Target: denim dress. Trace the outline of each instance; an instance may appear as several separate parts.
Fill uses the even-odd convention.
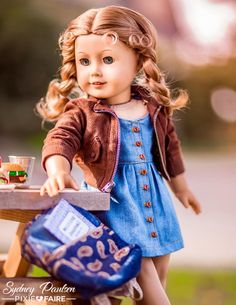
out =
[[[162,177],[158,171],[153,159],[152,151],[153,141],[155,137],[153,125],[149,114],[142,118],[134,120],[128,120],[119,118],[121,139],[119,161],[116,173],[114,179],[115,185],[111,192],[111,203],[109,211],[103,212],[98,215],[105,224],[110,227],[125,241],[132,244],[137,244],[142,248],[142,257],[152,257],[164,255],[178,250],[183,248],[183,241],[179,225],[169,192]],[[82,189],[92,190],[93,188],[84,182],[82,182]]]

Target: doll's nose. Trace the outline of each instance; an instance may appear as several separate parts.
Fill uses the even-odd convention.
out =
[[[98,76],[101,76],[101,73],[97,71],[92,73],[91,72],[91,76],[96,76],[94,77]]]
[[[91,76],[101,76],[102,74],[102,72],[99,66],[100,65],[92,65],[91,68]]]

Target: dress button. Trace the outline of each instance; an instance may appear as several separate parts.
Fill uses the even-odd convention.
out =
[[[148,201],[144,203],[144,206],[150,208],[151,206],[151,202]]]
[[[142,161],[143,160],[145,159],[145,155],[144,154],[140,154],[139,157]]]
[[[143,190],[145,190],[145,191],[149,190],[149,186],[145,184],[144,186],[143,184]]]
[[[132,132],[138,133],[140,131],[139,127],[133,127],[132,130]]]
[[[141,141],[137,141],[136,140],[135,145],[138,147],[142,146],[142,142]]]
[[[142,175],[146,175],[147,174],[147,170],[143,169],[144,170],[140,170],[140,174]]]
[[[157,237],[157,232],[153,231],[152,233],[151,231],[151,237],[153,237],[153,238]]]
[[[147,222],[152,223],[153,221],[153,217],[147,217],[146,220]]]

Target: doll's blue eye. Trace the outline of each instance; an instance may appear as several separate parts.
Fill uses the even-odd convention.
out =
[[[106,64],[112,64],[114,61],[112,57],[111,56],[107,56],[103,58],[103,62]]]
[[[88,66],[90,63],[89,59],[85,58],[83,58],[79,60],[81,65]]]

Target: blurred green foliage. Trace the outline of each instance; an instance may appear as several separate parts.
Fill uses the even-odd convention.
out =
[[[196,145],[199,143],[207,148],[213,148],[221,146],[236,146],[236,137],[231,135],[236,131],[236,123],[228,123],[219,118],[213,111],[210,101],[211,94],[215,89],[225,87],[236,90],[236,79],[234,75],[236,70],[236,57],[234,58],[230,58],[222,64],[209,65],[191,68],[186,78],[182,81],[181,85],[183,88],[187,88],[190,98],[190,102],[184,113],[178,113],[177,116],[180,120],[182,133],[182,138],[186,146]],[[221,103],[225,103],[223,99]]]
[[[236,272],[228,271],[219,271],[215,270],[202,271],[192,270],[172,269],[169,273],[169,278],[168,282],[167,293],[170,299],[171,304],[178,305],[235,305],[236,297]],[[124,299],[121,305],[132,305],[132,302],[128,299]]]
[[[0,35],[1,39],[0,50],[0,99],[1,103],[0,120],[0,129],[2,133],[6,133],[12,135],[24,135],[36,130],[40,130],[40,119],[37,119],[33,112],[36,102],[45,94],[48,83],[55,74],[59,66],[59,57],[56,51],[56,45],[59,33],[57,26],[53,20],[39,14],[37,10],[31,5],[29,0],[25,1],[17,0],[13,1],[1,0],[0,5]]]
[[[236,272],[233,270],[229,271],[225,270],[215,270],[211,269],[207,270],[199,270],[195,269],[191,270],[187,269],[173,269],[170,271],[167,290],[172,304],[179,305],[231,305],[235,304],[236,296]]]
[[[236,299],[236,270],[216,270],[212,269],[206,270],[205,270],[173,268],[169,270],[167,293],[172,304],[177,305],[235,305]],[[34,267],[32,274],[34,276],[46,276],[49,275],[37,267]],[[122,305],[132,305],[131,301],[127,298],[123,300]]]
[[[0,28],[1,43],[0,52],[0,71],[1,85],[0,93],[8,98],[10,102],[14,103],[15,99],[29,99],[38,97],[38,92],[45,90],[46,80],[52,77],[52,71],[55,71],[59,63],[57,57],[54,53],[55,47],[55,41],[52,40],[53,36],[56,40],[58,34],[52,21],[42,17],[35,10],[31,9],[27,1],[13,1],[4,1],[1,1],[0,12],[1,10]]]

